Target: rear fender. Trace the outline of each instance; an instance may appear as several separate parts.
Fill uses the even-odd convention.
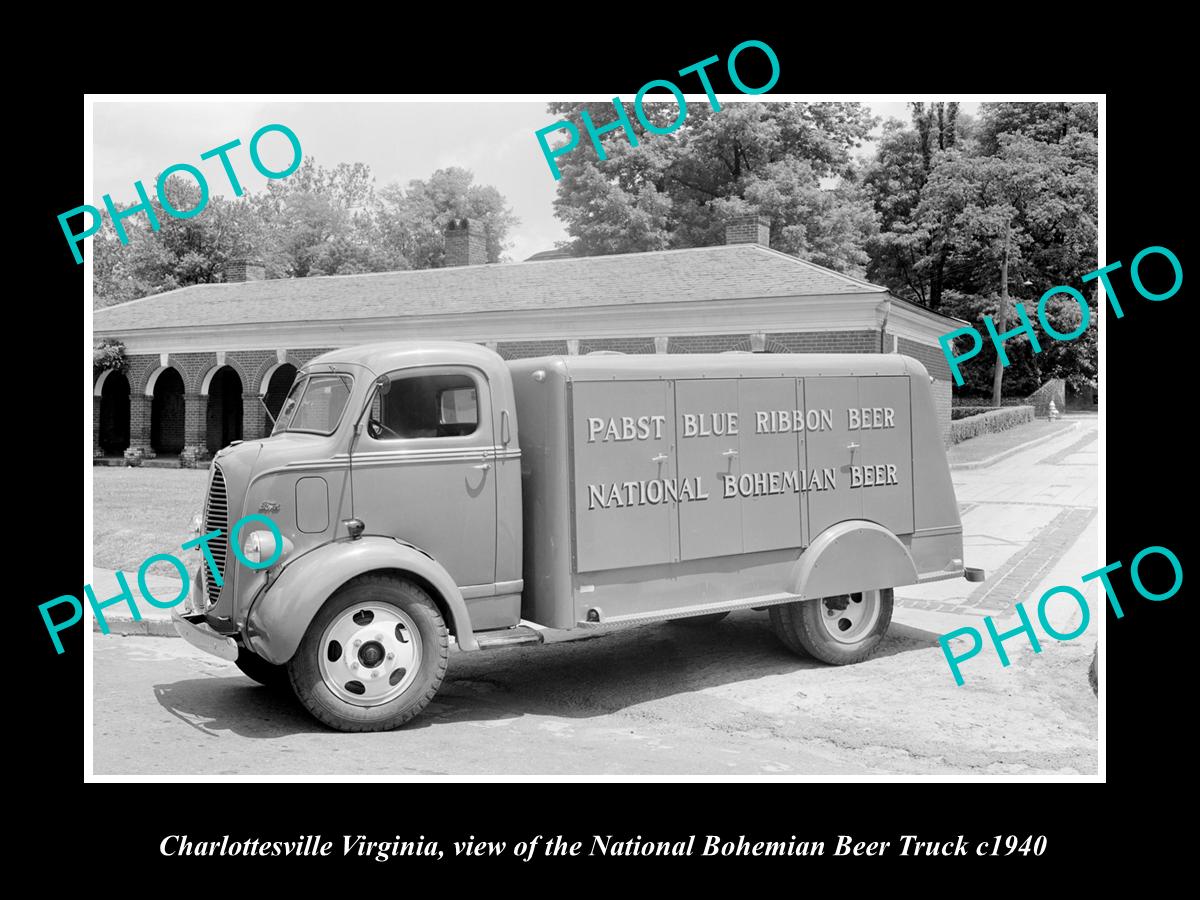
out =
[[[903,543],[888,529],[876,523],[863,520],[850,520],[838,523],[825,530],[814,540],[797,561],[789,579],[789,590],[804,599],[810,599],[916,583],[919,577],[914,561]]]
[[[358,540],[329,543],[300,557],[285,567],[280,575],[254,602],[247,617],[245,639],[254,652],[271,663],[284,664],[292,658],[311,622],[327,599],[345,583],[360,575],[379,570],[391,570],[412,575],[433,589],[433,599],[447,615],[459,647],[464,650],[478,650],[465,601],[455,582],[438,562],[411,545],[387,537],[366,536]]]

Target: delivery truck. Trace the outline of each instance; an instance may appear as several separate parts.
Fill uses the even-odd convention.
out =
[[[198,530],[207,533],[208,565],[200,565],[185,602],[175,608],[175,628],[193,644],[232,661],[257,682],[289,685],[314,717],[338,730],[371,731],[395,728],[415,717],[439,690],[452,642],[462,652],[542,642],[544,629],[583,630],[666,620],[708,622],[745,607],[765,612],[771,629],[789,650],[835,665],[862,661],[881,643],[891,620],[895,587],[983,574],[964,566],[962,528],[928,376],[919,361],[899,355],[743,354],[553,356],[509,361],[477,344],[392,342],[332,351],[301,368],[268,438],[234,443],[214,456]]]

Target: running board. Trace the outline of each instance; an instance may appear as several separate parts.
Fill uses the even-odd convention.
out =
[[[530,644],[542,644],[544,639],[542,632],[525,626],[516,626],[516,627],[490,632],[477,632],[475,636],[480,650]]]
[[[787,593],[776,593],[726,601],[614,616],[604,616],[602,610],[594,607],[588,611],[588,620],[577,622],[575,627],[584,628],[594,628],[617,624],[646,623],[670,619],[682,618],[736,610],[751,607],[766,607],[799,601],[804,599],[798,595]]]

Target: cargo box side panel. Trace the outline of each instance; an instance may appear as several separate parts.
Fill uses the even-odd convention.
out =
[[[742,476],[737,486],[738,493],[747,495],[742,505],[742,531],[744,552],[803,547],[804,492],[801,482],[803,427],[802,381],[791,377],[774,378],[744,378],[739,382],[740,424],[739,458]]]
[[[862,488],[864,518],[884,526],[897,535],[910,535],[914,527],[913,503],[910,380],[907,376],[873,376],[859,379],[859,408],[847,412],[851,433],[862,446],[854,461],[859,467],[851,471],[851,482]]]
[[[564,366],[560,358],[542,358],[511,362],[519,430],[524,515],[523,532],[523,589],[521,611],[522,618],[548,627],[565,628],[574,626],[571,572],[570,510],[571,506],[567,380]],[[499,509],[501,517],[511,513],[508,509]],[[541,381],[533,377],[541,372]]]
[[[739,433],[745,422],[739,422],[739,381],[735,379],[680,379],[675,382],[676,433],[678,437],[677,466],[680,478],[697,478],[705,500],[678,504],[680,558],[684,560],[743,553],[742,530],[743,502],[738,492],[724,490],[722,486],[731,478],[735,487],[741,471],[739,456]]]
[[[576,570],[583,572],[667,563],[678,560],[678,540],[675,504],[694,500],[693,484],[676,478],[673,383],[666,380],[612,380],[604,381],[574,381],[571,386]]]
[[[858,406],[859,378],[851,376],[818,376],[804,378],[806,462],[805,485],[809,517],[809,541],[813,541],[829,527],[844,520],[861,519],[863,515],[863,500],[861,487],[854,486],[851,479],[852,467],[861,462],[859,433],[849,431],[848,409]]]

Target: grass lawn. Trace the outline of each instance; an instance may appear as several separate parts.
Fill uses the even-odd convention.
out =
[[[135,573],[146,558],[157,553],[170,553],[182,559],[193,572],[200,560],[194,550],[180,551],[181,544],[194,536],[189,529],[192,516],[203,508],[207,469],[172,469],[113,467],[94,467],[93,472],[94,500],[94,565]],[[177,578],[173,565],[161,561],[150,569],[151,573]]]
[[[1030,441],[1064,430],[1070,426],[1071,419],[1060,419],[1053,422],[1047,419],[1035,419],[1033,422],[1000,432],[982,435],[964,441],[949,448],[947,454],[950,463],[978,462]]]

